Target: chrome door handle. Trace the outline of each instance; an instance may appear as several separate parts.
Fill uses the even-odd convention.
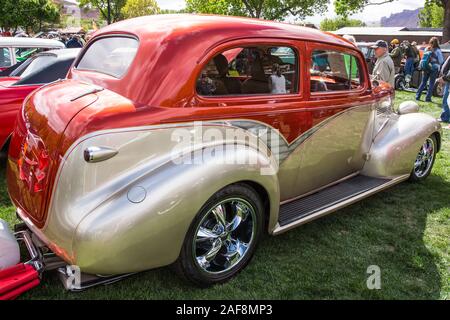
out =
[[[91,163],[99,162],[107,160],[113,157],[118,154],[118,151],[112,148],[92,146],[87,148],[84,151],[84,158],[86,162]]]

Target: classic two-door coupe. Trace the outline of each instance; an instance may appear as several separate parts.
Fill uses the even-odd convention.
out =
[[[32,93],[25,102],[11,141],[7,175],[9,192],[19,217],[25,222],[38,246],[48,247],[68,264],[77,265],[85,274],[93,275],[121,275],[172,264],[183,276],[201,286],[227,281],[248,263],[263,232],[276,235],[329,213],[405,180],[422,180],[429,175],[441,142],[441,127],[434,118],[419,113],[416,103],[407,103],[393,111],[393,89],[385,83],[371,83],[363,55],[354,45],[337,36],[293,25],[242,18],[193,15],[160,15],[121,21],[98,31],[76,60],[66,80],[47,85]]]
[[[8,77],[0,77],[0,150],[7,153],[7,149],[9,144],[9,139],[13,131],[16,118],[26,96],[36,89],[43,85],[61,78],[65,78],[70,67],[80,50],[78,49],[60,49],[39,53],[25,61],[17,68],[10,73]]]

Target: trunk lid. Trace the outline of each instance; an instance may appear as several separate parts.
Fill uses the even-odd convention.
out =
[[[58,152],[58,146],[70,121],[82,110],[97,100],[96,92],[103,90],[100,87],[71,80],[66,80],[55,83],[49,84],[33,92],[25,101],[17,120],[17,124],[12,137],[9,152],[7,180],[10,196],[14,204],[25,212],[36,226],[41,227],[45,224],[47,204],[60,159]]]

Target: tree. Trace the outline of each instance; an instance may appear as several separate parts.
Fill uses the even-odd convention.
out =
[[[379,5],[386,3],[392,2],[397,0],[335,0],[335,7],[336,13],[342,15],[346,16],[353,13],[363,10],[366,6]],[[425,0],[425,5],[435,4],[443,8],[444,12],[443,33],[443,42],[446,42],[450,40],[450,0]]]
[[[91,7],[97,8],[102,16],[107,22],[109,25],[113,22],[119,21],[122,17],[122,13],[121,11],[125,4],[127,0],[80,0],[79,6],[82,8],[93,8]]]
[[[419,19],[420,25],[421,27],[436,28],[442,28],[444,24],[444,9],[440,6],[435,3],[425,3],[425,4],[424,8],[420,10],[419,15]]]
[[[30,16],[29,21],[29,25],[27,25],[35,30],[41,31],[42,29],[43,23],[47,22],[48,23],[55,23],[59,21],[60,17],[60,11],[53,1],[47,0],[32,0],[32,5],[28,8],[32,10],[31,18]]]
[[[5,31],[11,30],[14,33],[20,27],[27,29],[31,29],[34,31],[40,31],[42,28],[44,23],[54,23],[58,22],[60,17],[59,8],[50,0],[0,0],[0,28]]]
[[[304,18],[311,15],[325,13],[330,0],[186,0],[186,12],[206,13],[228,15],[248,16],[254,18],[262,18],[272,20],[282,20],[290,15],[296,18]]]
[[[320,25],[320,29],[324,31],[334,31],[344,27],[362,27],[366,25],[363,21],[355,19],[349,19],[348,17],[340,16],[339,16],[335,18],[326,18],[322,21]]]
[[[127,0],[125,5],[122,9],[122,13],[125,18],[129,18],[142,16],[156,14],[160,13],[160,9],[158,5],[155,0]]]

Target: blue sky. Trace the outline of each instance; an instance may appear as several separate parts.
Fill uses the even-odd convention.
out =
[[[391,3],[375,6],[371,6],[366,9],[361,13],[354,15],[355,18],[360,19],[367,22],[380,20],[381,17],[385,16],[389,16],[390,14],[400,12],[406,9],[415,9],[423,6],[425,0],[397,0]],[[180,9],[184,7],[185,0],[157,0],[160,7],[164,9]],[[323,18],[323,16],[314,16],[306,19],[308,22],[319,23]],[[328,9],[327,17],[334,16],[334,9],[331,4]],[[381,2],[384,0],[373,0],[373,2]]]

